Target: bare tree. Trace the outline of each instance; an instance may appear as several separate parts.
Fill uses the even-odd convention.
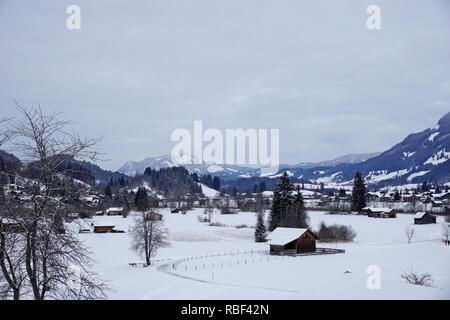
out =
[[[24,266],[25,256],[25,251],[23,250],[24,238],[23,234],[16,232],[7,232],[4,228],[4,219],[0,217],[0,277],[0,299],[8,299],[19,300],[22,296],[26,294],[25,290],[27,283],[27,274]]]
[[[412,267],[410,271],[405,271],[401,276],[401,278],[405,280],[410,284],[418,285],[422,286],[431,287],[433,284],[433,279],[430,273],[426,273],[420,274],[412,269]]]
[[[9,197],[5,199],[3,216],[15,225],[24,240],[10,247],[7,241],[2,242],[4,246],[3,253],[13,252],[21,258],[16,261],[26,270],[26,282],[33,298],[37,300],[52,299],[93,299],[105,297],[106,284],[96,279],[96,274],[89,270],[92,263],[89,252],[72,232],[70,228],[66,230],[64,220],[70,209],[70,202],[79,198],[81,189],[70,182],[71,170],[65,163],[73,158],[95,160],[97,153],[94,147],[98,140],[83,138],[66,132],[65,129],[69,122],[58,120],[59,114],[55,113],[46,114],[38,107],[26,108],[16,103],[17,109],[22,113],[23,119],[12,123],[12,133],[17,139],[14,144],[23,157],[27,160],[27,169],[32,177],[24,185],[24,192],[27,196],[26,200]],[[11,270],[19,270],[16,265],[5,270],[2,265],[2,273],[5,278],[12,277]],[[78,270],[76,284],[74,285],[72,270]],[[1,236],[7,236],[4,229]]]
[[[8,129],[4,129],[0,131],[0,146],[4,145],[7,142],[12,139],[14,135],[12,131]],[[7,124],[10,120],[11,119],[3,118],[1,119],[0,120],[0,125],[5,124]]]
[[[405,230],[405,234],[408,240],[408,243],[412,243],[411,242],[415,235],[415,229],[413,228],[407,227]]]
[[[168,245],[167,237],[168,231],[163,228],[163,222],[158,220],[153,219],[144,213],[135,218],[135,222],[130,231],[131,241],[132,239],[131,248],[134,250],[140,255],[145,258],[146,264],[147,266],[151,265],[151,257],[155,255],[159,247]]]

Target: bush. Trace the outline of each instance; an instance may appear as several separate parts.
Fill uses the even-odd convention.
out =
[[[208,224],[210,225],[208,226],[221,227],[227,227],[227,225],[219,222],[212,222]]]
[[[327,226],[324,222],[322,222],[319,229],[318,234],[320,241],[325,242],[349,242],[353,241],[356,236],[356,233],[351,226],[335,224]]]
[[[427,273],[419,274],[413,270],[408,271],[404,272],[401,276],[401,278],[405,280],[410,284],[423,286],[430,287],[433,285],[433,280],[431,274]]]
[[[245,224],[239,224],[241,225],[236,225],[235,228],[240,229],[244,228],[248,228],[250,227]]]

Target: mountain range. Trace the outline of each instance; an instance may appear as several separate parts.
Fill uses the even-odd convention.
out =
[[[430,182],[445,183],[450,181],[450,136],[450,111],[440,119],[436,126],[424,130],[420,132],[408,135],[405,139],[388,150],[363,162],[351,164],[339,164],[334,166],[324,167],[300,168],[290,168],[289,170],[292,176],[299,178],[331,184],[350,183],[353,178],[356,171],[362,172],[365,177],[367,183],[379,187],[390,185],[396,185],[412,183],[415,184],[425,181]]]
[[[331,160],[314,163],[307,162],[294,165],[281,165],[278,173],[269,177],[278,177],[281,172],[288,170],[293,178],[333,185],[351,183],[356,171],[361,171],[366,177],[366,183],[373,185],[380,186],[413,183],[420,183],[424,181],[443,183],[450,181],[450,131],[450,111],[440,119],[436,126],[408,135],[405,139],[388,150],[381,153],[351,154]],[[251,168],[239,166],[221,165],[194,164],[185,166],[188,170],[202,174],[211,174],[226,179],[253,178],[261,176],[261,170],[257,168]],[[142,174],[146,167],[159,168],[174,165],[170,159],[170,154],[158,157],[150,157],[138,162],[129,161],[117,171],[132,176],[138,174]]]
[[[351,184],[356,171],[361,171],[366,178],[366,182],[370,185],[378,187],[406,184],[417,184],[425,181],[429,182],[446,183],[450,181],[450,131],[450,112],[441,118],[435,126],[409,135],[402,141],[382,153],[350,154],[331,160],[314,163],[307,162],[294,165],[280,165],[280,170],[275,174],[263,177],[264,179],[277,178],[283,171],[288,171],[293,179],[321,183],[330,187]],[[90,184],[106,184],[112,179],[117,180],[122,178],[126,179],[143,173],[147,167],[158,169],[175,166],[168,154],[162,156],[146,158],[142,161],[128,161],[116,172],[105,170],[95,164],[74,159],[67,162],[67,166],[74,169],[74,177]],[[219,177],[223,180],[230,180],[261,179],[261,169],[234,165],[220,165],[203,163],[185,165],[187,170],[203,175],[209,174]],[[22,162],[13,154],[0,150],[0,169],[11,172],[16,171],[23,166]]]
[[[226,165],[208,164],[204,163],[202,164],[190,164],[184,165],[189,171],[204,175],[207,174],[211,174],[222,178],[231,179],[255,177],[260,176],[261,172],[260,168],[253,168],[235,165]],[[162,168],[176,166],[171,160],[171,156],[167,154],[162,156],[152,157],[148,157],[141,161],[128,161],[117,171],[130,176],[140,175],[143,174],[146,168],[150,167],[157,170]],[[305,162],[294,165],[284,164],[280,164],[280,169],[284,170],[292,168],[301,168],[306,169],[310,168],[325,167],[347,163],[357,163],[365,161],[370,158],[379,154],[380,153],[366,153],[362,154],[350,154],[339,157],[335,159],[319,162]]]

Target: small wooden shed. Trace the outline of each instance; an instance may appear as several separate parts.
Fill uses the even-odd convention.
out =
[[[159,213],[151,211],[145,214],[145,220],[148,221],[161,221],[163,219],[163,215]]]
[[[106,214],[110,216],[121,215],[124,213],[124,208],[122,207],[111,207],[106,210]]]
[[[116,226],[94,226],[94,233],[113,233],[114,231],[114,227]]]
[[[318,238],[313,232],[308,229],[302,228],[290,228],[278,227],[266,237],[269,241],[268,243],[270,246],[270,254],[293,254],[311,252],[316,252],[316,242]]]
[[[414,219],[414,224],[431,224],[436,223],[436,217],[427,212],[419,212],[415,214]]]
[[[396,218],[396,213],[395,209],[385,208],[366,207],[362,209],[362,213],[367,215],[368,217],[379,218]]]

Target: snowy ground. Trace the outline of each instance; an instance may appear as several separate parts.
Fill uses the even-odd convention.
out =
[[[346,215],[326,215],[321,212],[308,212],[314,230],[321,221],[351,225],[359,234],[353,244],[334,244],[318,243],[318,247],[334,247],[346,249],[345,254],[283,258],[267,255],[267,244],[258,244],[253,241],[253,228],[235,228],[243,224],[252,227],[256,221],[253,213],[240,213],[236,215],[213,215],[213,221],[224,223],[226,227],[212,227],[197,221],[203,210],[197,209],[185,215],[171,213],[163,209],[165,227],[170,231],[170,247],[160,249],[156,258],[156,266],[147,268],[129,266],[129,262],[141,262],[140,258],[130,249],[130,241],[128,233],[106,234],[80,234],[79,236],[92,250],[96,261],[95,268],[101,278],[108,281],[112,290],[109,294],[110,299],[392,299],[450,299],[450,248],[440,241],[443,218],[438,218],[438,223],[433,225],[413,226],[413,215],[400,215],[395,219],[372,219],[364,216]],[[403,272],[412,268],[419,272],[431,272],[435,285],[431,288],[406,284],[400,277]],[[94,223],[112,225],[126,231],[133,222],[133,215],[127,218],[107,216],[94,217]],[[366,272],[369,265],[378,265],[381,271],[381,290],[368,290],[366,283],[369,276]],[[416,236],[411,244],[406,243],[405,229],[409,226],[416,230]]]

